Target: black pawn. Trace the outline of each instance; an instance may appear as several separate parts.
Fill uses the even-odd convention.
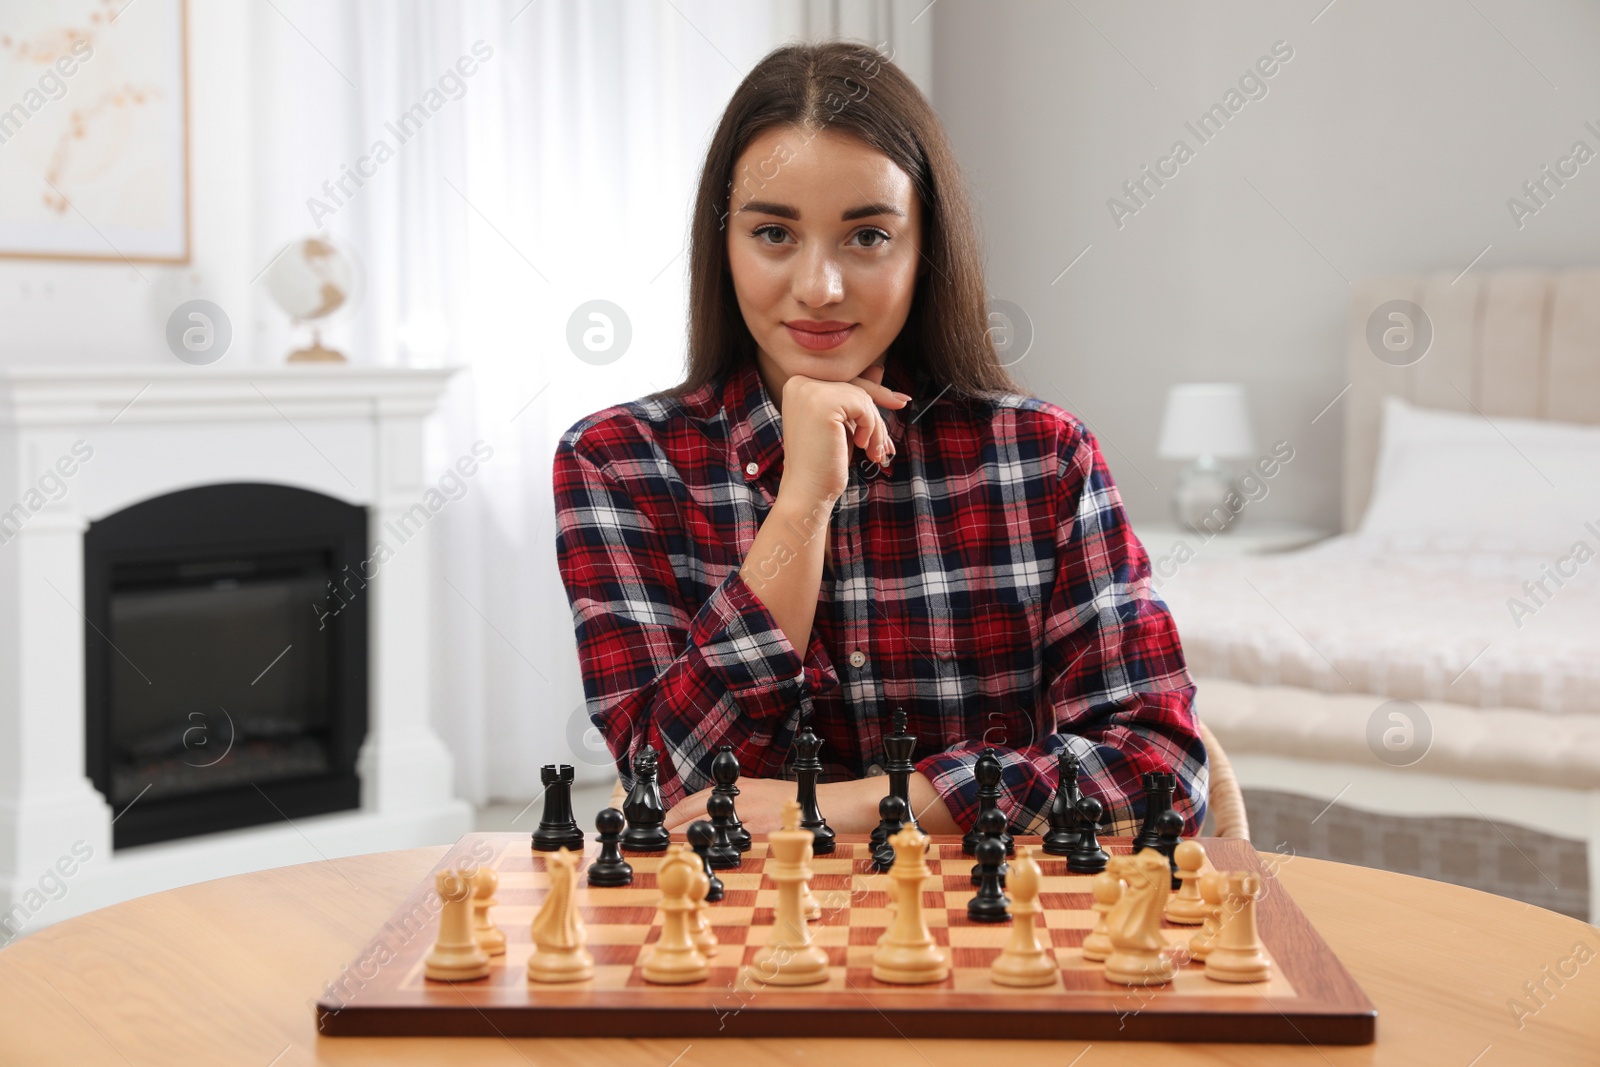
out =
[[[657,780],[658,758],[656,750],[647,742],[634,760],[634,784],[627,797],[623,809],[628,825],[621,839],[621,846],[625,851],[652,853],[666,851],[671,842],[669,832],[664,828],[665,810]]]
[[[1175,775],[1165,772],[1147,772],[1142,777],[1142,783],[1146,796],[1146,807],[1142,825],[1132,844],[1134,854],[1146,848],[1158,848],[1160,840],[1156,822],[1162,812],[1172,810],[1176,779]]]
[[[1068,872],[1086,874],[1099,873],[1107,867],[1109,856],[1099,845],[1095,831],[1104,813],[1104,807],[1099,800],[1091,796],[1084,796],[1079,800],[1077,807],[1080,829],[1079,839],[1074,849],[1067,857]]]
[[[997,809],[992,809],[981,814],[976,827],[982,839],[999,839],[1006,829],[1005,816]],[[971,881],[973,885],[979,885],[983,867],[981,860],[973,865],[971,873]],[[1001,886],[1005,887],[1005,876],[1008,872],[1008,865],[1002,862],[1000,866]]]
[[[712,776],[716,784],[712,792],[727,796],[731,800],[735,800],[740,792],[736,784],[740,774],[740,765],[730,745],[720,747],[712,765]],[[730,808],[729,823],[727,834],[730,841],[741,853],[749,851],[752,846],[752,837],[743,826],[734,808]]]
[[[730,797],[714,792],[707,797],[707,813],[711,818],[709,825],[713,831],[715,839],[707,848],[706,855],[711,868],[719,870],[736,868],[741,865],[742,859],[740,852],[730,839],[727,832],[727,825],[733,802]]]
[[[797,799],[801,807],[800,828],[813,831],[813,855],[832,854],[837,848],[835,831],[827,825],[818,805],[816,786],[823,768],[818,756],[823,741],[815,735],[808,717],[793,742],[797,755],[795,766],[797,786]]]
[[[893,794],[886,794],[879,803],[880,822],[873,836],[878,836],[878,831],[882,832],[881,842],[872,852],[873,868],[878,871],[887,871],[892,868],[895,860],[895,852],[893,846],[888,839],[903,829],[910,815],[909,806],[905,801]]]
[[[1042,849],[1047,854],[1058,856],[1069,856],[1079,837],[1079,829],[1076,808],[1077,801],[1082,795],[1078,785],[1079,758],[1063,748],[1058,755],[1058,784],[1048,812],[1050,829],[1043,838]]]
[[[618,887],[630,885],[634,879],[631,865],[622,856],[619,843],[624,826],[623,812],[608,806],[596,815],[596,828],[598,832],[595,839],[600,845],[600,855],[588,866],[587,879],[589,885],[600,887]]]
[[[541,768],[541,781],[544,787],[544,803],[540,822],[532,836],[532,849],[545,852],[553,852],[563,847],[581,853],[585,847],[585,837],[574,820],[571,803],[571,787],[574,780],[574,768],[569,765],[547,765]]]
[[[1002,889],[1002,866],[1005,855],[1004,846],[998,837],[983,837],[976,849],[980,871],[977,894],[970,900],[967,909],[968,918],[972,921],[983,923],[996,923],[1009,921],[1009,901]]]
[[[1167,859],[1172,874],[1171,887],[1174,891],[1180,888],[1181,882],[1177,875],[1178,868],[1175,857],[1175,851],[1180,841],[1183,825],[1183,817],[1172,809],[1159,814],[1156,827],[1160,838],[1157,848]]]
[[[998,809],[1003,794],[1001,786],[1003,769],[998,757],[992,749],[984,748],[974,765],[974,775],[978,785],[977,796],[980,819],[985,811]],[[981,836],[975,823],[973,829],[963,836],[962,846],[964,855],[974,855]],[[1014,855],[1014,843],[1011,834],[1002,831],[1000,840],[1007,855]]]
[[[711,823],[702,820],[693,822],[687,827],[686,836],[691,847],[700,858],[706,875],[709,881],[709,887],[705,900],[713,903],[723,901],[725,893],[725,885],[715,873],[710,861],[709,853],[716,840],[716,831]]]

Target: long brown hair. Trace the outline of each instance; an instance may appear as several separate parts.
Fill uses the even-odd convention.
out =
[[[833,41],[780,47],[759,61],[734,92],[711,142],[699,182],[691,233],[687,380],[651,396],[682,396],[756,358],[756,345],[740,313],[729,268],[725,233],[734,165],[749,143],[768,129],[785,126],[849,134],[882,152],[909,176],[923,208],[922,255],[930,268],[919,275],[907,321],[887,352],[913,376],[952,399],[996,392],[1025,392],[1003,368],[989,338],[981,252],[966,188],[941,122],[916,85],[885,56],[863,43]]]

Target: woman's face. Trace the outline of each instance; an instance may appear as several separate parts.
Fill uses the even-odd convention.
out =
[[[731,276],[742,315],[758,346],[758,363],[770,397],[779,403],[783,384],[792,374],[843,382],[855,378],[884,352],[906,323],[921,265],[921,206],[909,176],[881,152],[848,135],[784,127],[770,130],[753,140],[735,164],[726,229]]]

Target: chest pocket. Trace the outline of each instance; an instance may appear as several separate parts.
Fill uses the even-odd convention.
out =
[[[924,655],[918,656],[916,697],[936,701],[945,746],[967,741],[999,747],[1024,747],[1040,741],[1039,706],[1044,601],[1012,601],[993,599],[975,601],[970,608],[936,616],[908,618],[908,638]]]

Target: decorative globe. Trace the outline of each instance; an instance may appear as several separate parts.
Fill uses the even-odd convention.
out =
[[[297,326],[307,324],[313,326],[313,341],[310,347],[294,351],[288,357],[290,361],[343,361],[345,356],[321,345],[321,329],[352,311],[360,296],[362,274],[359,261],[354,253],[324,237],[314,236],[296,240],[283,249],[268,268],[263,280],[272,300]]]

